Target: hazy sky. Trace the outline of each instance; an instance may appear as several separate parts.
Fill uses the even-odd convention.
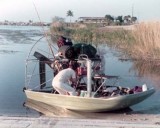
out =
[[[149,20],[160,20],[160,0],[0,0],[0,21],[8,20],[11,21],[27,21],[31,20],[35,21],[39,21],[38,17],[35,10],[33,2],[35,3],[37,10],[42,21],[44,21],[51,22],[53,17],[57,16],[65,18],[66,20],[70,20],[69,19],[66,15],[67,11],[69,10],[73,11],[74,16],[72,19],[73,21],[78,19],[78,17],[84,17],[88,16],[95,17],[103,17],[107,14],[109,14],[113,16],[126,15],[132,15],[132,9],[133,11],[133,15],[137,17],[140,21]]]

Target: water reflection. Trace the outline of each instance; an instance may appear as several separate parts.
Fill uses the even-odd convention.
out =
[[[134,60],[133,65],[130,69],[130,71],[134,71],[135,72],[137,76],[144,77],[146,77],[155,83],[155,86],[158,88],[160,88],[159,84],[160,82],[160,62],[154,61],[149,61],[151,62],[145,61],[135,61]]]
[[[14,54],[18,52],[21,52],[19,51],[7,50],[0,50],[0,54]]]
[[[140,76],[144,76],[150,74],[154,74],[158,76],[160,75],[160,62],[153,61],[147,62],[149,61],[135,61],[133,64],[132,70],[137,71],[137,75]]]
[[[27,99],[25,103],[25,106],[31,108],[40,112],[41,113],[42,113],[47,116],[51,116],[55,117],[53,116],[60,117],[68,117],[81,118],[85,119],[83,118],[98,119],[103,119],[109,116],[114,116],[116,115],[112,115],[116,113],[117,114],[129,114],[133,112],[131,108],[127,108],[122,110],[119,110],[111,112],[94,113],[85,112],[73,111],[58,107],[54,106],[52,106],[45,104],[44,103],[29,99]]]
[[[30,28],[26,29],[18,30],[19,29],[15,30],[13,28],[9,29],[9,28],[7,29],[0,29],[0,45],[1,43],[5,44],[3,43],[9,44],[13,43],[20,44],[28,44],[33,43],[33,41],[37,40],[37,37],[39,37],[43,35],[42,31],[39,29],[28,29]]]

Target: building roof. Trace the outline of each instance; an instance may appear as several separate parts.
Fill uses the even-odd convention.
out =
[[[103,17],[79,17],[79,19],[88,20],[103,20],[107,18]]]

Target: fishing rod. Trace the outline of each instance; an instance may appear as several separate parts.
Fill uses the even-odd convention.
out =
[[[44,25],[43,27],[42,22],[37,9],[35,4],[34,1],[32,1],[36,12],[39,20],[40,22],[40,24],[43,30],[43,32],[45,36],[48,43],[49,48],[54,58],[55,58],[55,56],[53,50],[51,46],[51,44],[48,38],[47,39],[48,35],[46,31],[45,33]],[[57,50],[57,49],[53,46],[56,50]]]

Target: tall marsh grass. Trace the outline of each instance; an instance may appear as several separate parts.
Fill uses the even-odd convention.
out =
[[[135,29],[133,30],[132,31],[133,40],[131,41],[132,43],[132,49],[130,50],[132,57],[140,59],[150,60],[151,59],[160,59],[160,22],[149,22],[147,23],[141,23],[135,26]]]
[[[125,26],[120,29],[112,29],[111,27],[109,31],[105,30],[103,34],[103,38],[104,38],[107,44],[120,50],[127,56],[134,59],[151,61],[154,60],[160,60],[160,22],[143,22],[145,23],[141,23],[134,25],[133,29],[129,30],[127,30],[126,31]]]

